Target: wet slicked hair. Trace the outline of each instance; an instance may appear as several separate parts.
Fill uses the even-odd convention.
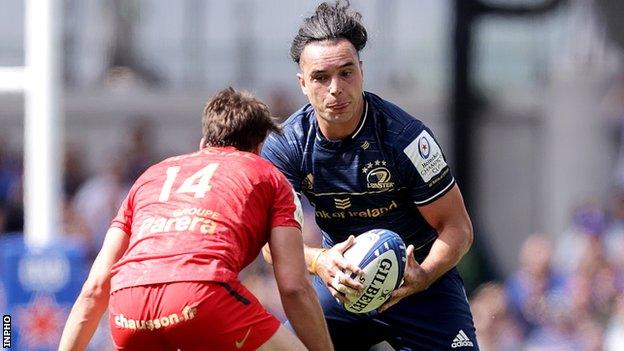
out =
[[[221,91],[206,103],[203,111],[202,126],[202,135],[205,140],[205,146],[232,146],[241,151],[252,151],[263,142],[269,132],[281,133],[281,129],[272,119],[267,105],[254,97],[251,93],[244,91],[237,91],[230,87]]]
[[[356,11],[349,8],[350,4],[349,1],[343,1],[339,0],[332,4],[325,2],[321,3],[316,9],[313,15],[305,19],[291,45],[290,53],[292,58],[296,63],[300,62],[301,53],[308,43],[327,40],[346,39],[353,45],[358,53],[365,47],[367,40],[367,32],[361,21],[362,15]]]

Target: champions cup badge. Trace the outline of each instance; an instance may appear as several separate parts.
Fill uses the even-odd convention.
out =
[[[430,145],[428,139],[424,136],[422,136],[419,140],[418,146],[418,150],[420,154],[420,155],[423,159],[427,159],[430,155]]]
[[[386,161],[375,160],[374,162],[370,162],[363,167],[362,171],[366,175],[367,187],[370,189],[386,189],[394,187],[394,182],[391,181],[392,177],[390,172],[386,166]]]

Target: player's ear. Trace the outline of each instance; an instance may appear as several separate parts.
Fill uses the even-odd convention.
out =
[[[203,136],[200,140],[199,146],[199,150],[202,150],[205,146],[205,139]]]
[[[359,68],[362,76],[362,78],[364,74],[363,71],[363,61],[360,60],[359,63]]]
[[[297,76],[300,87],[303,93],[303,94],[307,96],[308,91],[306,86],[304,77],[302,73],[297,73]]]

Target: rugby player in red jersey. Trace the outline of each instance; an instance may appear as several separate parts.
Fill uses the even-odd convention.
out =
[[[318,300],[308,279],[300,230],[301,208],[289,182],[275,167],[257,155],[268,132],[280,130],[270,117],[267,106],[249,94],[229,88],[219,93],[207,103],[203,115],[203,138],[198,152],[172,157],[149,168],[131,188],[108,232],[102,248],[68,318],[60,343],[59,350],[80,350],[85,349],[104,311],[109,307],[109,322],[115,346],[121,350],[331,350],[332,346]],[[275,275],[284,309],[299,338],[279,323],[238,280],[238,273],[255,259],[266,242],[270,245]]]

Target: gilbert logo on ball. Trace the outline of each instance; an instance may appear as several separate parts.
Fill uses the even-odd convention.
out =
[[[406,247],[400,236],[395,232],[384,229],[374,229],[357,236],[353,245],[344,253],[344,257],[349,261],[359,266],[365,272],[359,279],[364,287],[361,293],[357,295],[347,294],[348,303],[343,304],[346,310],[356,313],[365,313],[378,309],[390,296],[391,292],[401,285],[406,262]],[[353,273],[351,277],[357,277]]]

